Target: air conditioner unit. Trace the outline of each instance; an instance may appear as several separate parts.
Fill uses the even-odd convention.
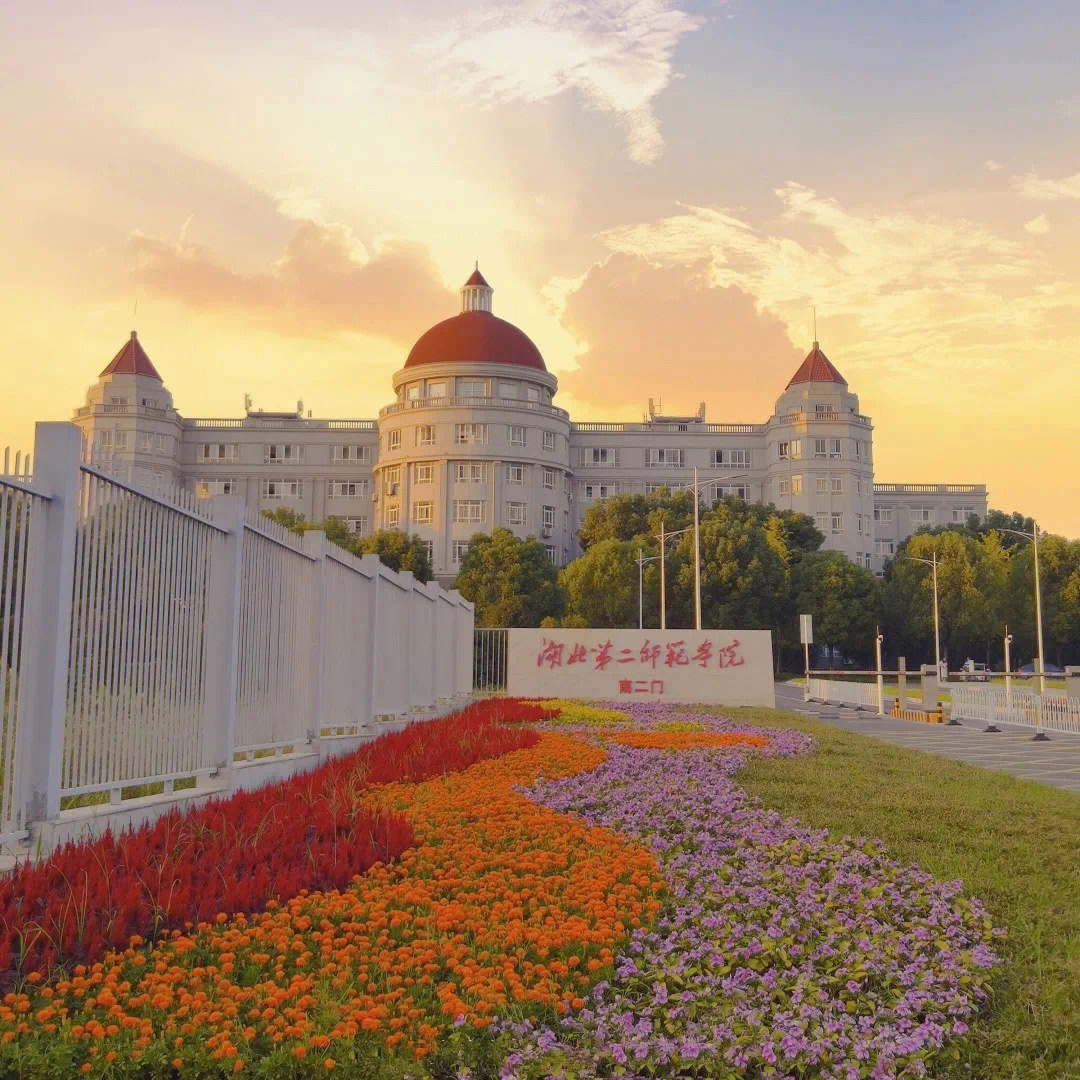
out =
[[[398,493],[398,489],[399,485],[396,483],[388,485],[388,495],[395,495]]]
[[[541,527],[541,535],[543,538],[547,538],[551,536],[551,529],[548,527]]]
[[[373,491],[371,495],[371,501],[374,503],[378,501],[379,497],[378,491]]]

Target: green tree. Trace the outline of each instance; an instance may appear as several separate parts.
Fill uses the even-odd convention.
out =
[[[642,548],[639,543],[609,538],[593,543],[582,556],[568,564],[559,575],[559,583],[565,595],[567,616],[580,616],[586,626],[607,628],[636,627],[638,619],[638,575],[637,554]],[[648,614],[645,625],[657,625],[657,573],[654,563],[648,563],[643,574],[643,608]]]
[[[318,524],[306,520],[304,515],[288,507],[280,507],[271,511],[267,510],[262,510],[262,516],[283,526],[296,534],[301,535],[307,531],[320,528]]]
[[[550,560],[544,547],[535,538],[519,539],[506,529],[498,527],[490,535],[477,534],[471,540],[463,556],[455,586],[465,598],[475,603],[475,625],[483,627],[537,627],[546,616],[561,617],[563,610],[563,597],[557,581],[557,570]]]
[[[873,635],[879,616],[879,585],[869,570],[857,566],[841,553],[833,551],[816,551],[803,556],[793,571],[792,590],[796,612],[812,614],[815,644],[831,647],[867,666],[871,664],[874,656]]]
[[[690,522],[692,511],[692,501],[689,492],[670,493],[666,487],[649,495],[619,495],[597,501],[587,509],[582,526],[578,532],[578,538],[583,550],[587,551],[591,546],[604,540],[627,541],[650,534],[654,528],[658,529],[661,516],[665,521],[665,527],[671,529],[681,528]]]
[[[395,530],[380,530],[367,537],[358,537],[354,534],[352,543],[345,546],[356,555],[375,554],[386,565],[396,571],[411,571],[419,582],[431,581],[432,567],[427,552],[427,545],[420,537]]]

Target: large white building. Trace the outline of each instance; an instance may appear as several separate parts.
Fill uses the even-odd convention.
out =
[[[961,523],[988,510],[985,484],[875,484],[872,426],[847,384],[816,342],[763,423],[706,423],[703,404],[695,416],[675,417],[650,414],[640,423],[575,422],[553,402],[558,383],[525,333],[492,313],[492,290],[477,269],[462,288],[462,312],[435,325],[420,337],[392,381],[396,399],[372,419],[312,419],[300,404],[295,412],[247,411],[243,419],[182,418],[134,331],[74,412],[89,454],[134,466],[205,495],[238,494],[253,508],[289,507],[314,521],[337,516],[361,534],[385,527],[416,533],[428,543],[435,573],[443,582],[453,578],[470,536],[500,526],[540,540],[560,566],[578,553],[575,535],[590,504],[612,495],[681,488],[691,482],[694,466],[713,493],[732,494],[809,514],[826,537],[825,546],[878,570],[903,538],[925,525]]]

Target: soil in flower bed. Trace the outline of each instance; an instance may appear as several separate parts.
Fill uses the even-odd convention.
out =
[[[360,805],[359,796],[369,785],[419,780],[468,767],[472,763],[537,743],[536,732],[509,729],[498,722],[512,712],[540,713],[539,707],[492,699],[452,715],[381,736],[361,749],[283,782],[213,800],[185,813],[174,811],[139,829],[82,843],[69,843],[38,863],[27,862],[0,878],[0,990],[17,988],[26,977],[50,977],[78,963],[89,964],[101,959],[108,949],[124,949],[133,938],[152,941],[164,932],[218,916],[261,911],[270,899],[285,901],[303,891],[339,888],[377,863],[397,859],[413,842],[413,829],[401,815]]]

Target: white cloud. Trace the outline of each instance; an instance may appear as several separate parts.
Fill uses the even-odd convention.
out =
[[[1045,213],[1040,215],[1024,224],[1024,228],[1028,233],[1035,234],[1046,234],[1049,230],[1049,223]]]
[[[999,171],[1002,167],[1001,163],[991,159],[986,161],[985,166],[988,171]]]
[[[603,236],[611,250],[640,254],[662,266],[709,258],[713,283],[741,288],[755,297],[759,306],[781,316],[800,345],[810,305],[817,305],[824,341],[830,337],[852,364],[935,363],[946,357],[958,365],[978,368],[993,360],[996,343],[1023,338],[1064,295],[1080,295],[1080,283],[1063,281],[1052,299],[1039,289],[1041,279],[1025,241],[1008,238],[972,220],[855,211],[798,184],[789,183],[775,192],[783,205],[779,225],[765,232],[739,213],[721,208],[687,206],[668,219],[612,230]]]
[[[673,79],[672,57],[680,38],[704,25],[704,19],[680,11],[670,0],[529,0],[512,8],[482,11],[460,18],[454,28],[421,49],[447,71],[447,82],[457,93],[490,102],[514,100],[533,102],[551,99],[571,89],[581,92],[590,108],[616,113],[627,127],[627,148],[630,159],[647,164],[657,160],[663,142],[651,104]]]
[[[1080,172],[1059,180],[1041,177],[1032,172],[1013,177],[1012,182],[1013,189],[1024,197],[1036,199],[1080,199]]]

